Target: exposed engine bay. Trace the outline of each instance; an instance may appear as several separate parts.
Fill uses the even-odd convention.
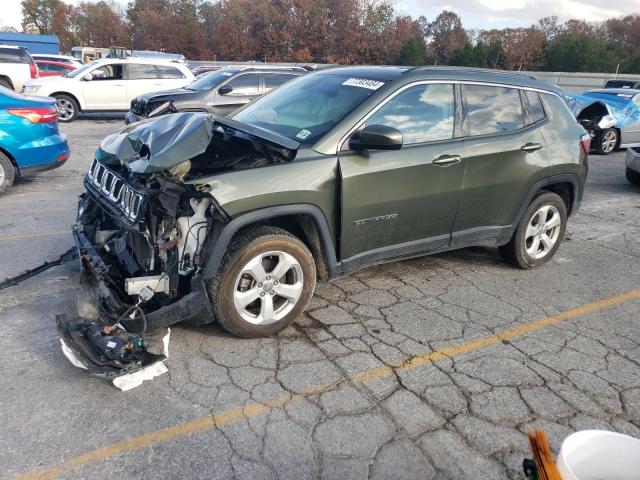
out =
[[[582,109],[576,117],[578,121],[589,133],[593,139],[603,131],[616,125],[616,121],[609,113],[609,111],[604,103],[600,102],[595,102]]]
[[[197,325],[210,323],[214,317],[202,272],[212,246],[229,219],[209,192],[209,183],[198,183],[198,179],[218,172],[254,168],[273,163],[290,161],[295,156],[297,144],[277,138],[279,143],[274,142],[269,133],[255,132],[252,127],[211,115],[195,113],[178,113],[130,125],[105,139],[100,146],[84,180],[86,192],[80,195],[77,220],[73,233],[82,265],[77,317],[59,316],[57,320],[65,355],[94,376],[113,379],[142,370],[166,359],[166,345],[152,345],[147,332],[185,321]]]

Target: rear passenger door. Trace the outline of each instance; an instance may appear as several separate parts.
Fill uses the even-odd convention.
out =
[[[222,115],[226,115],[230,113],[261,95],[260,80],[260,73],[242,73],[232,78],[224,84],[217,88],[217,92],[214,105],[215,113]],[[222,87],[231,87],[231,91],[224,94],[219,93]]]
[[[452,237],[452,245],[476,244],[480,241],[501,238],[509,234],[521,206],[533,184],[549,175],[549,161],[546,143],[539,127],[546,119],[543,108],[536,92],[530,97],[537,102],[529,110],[526,91],[513,88],[474,84],[463,84],[462,92],[464,110],[463,131],[465,135],[466,166],[459,209],[457,214]],[[531,112],[535,107],[537,114]]]
[[[126,89],[127,105],[135,98],[140,95],[151,92],[164,90],[165,88],[162,80],[158,78],[158,74],[156,66],[152,64],[140,63],[128,63],[126,66]]]

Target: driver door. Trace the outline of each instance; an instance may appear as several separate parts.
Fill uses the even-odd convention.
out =
[[[93,78],[90,80],[81,79],[83,98],[84,96],[86,110],[127,110],[126,93],[125,82],[123,78],[123,64],[114,63],[100,66],[90,72]]]
[[[348,139],[339,155],[342,184],[341,257],[346,266],[350,261],[375,261],[390,257],[446,248],[450,243],[452,230],[458,205],[465,166],[463,140],[455,137],[456,121],[455,87],[451,84],[430,84],[420,83],[401,90],[391,97],[369,116],[362,126],[385,125],[396,128],[403,134],[403,147],[398,150],[369,150],[359,151],[348,149]]]

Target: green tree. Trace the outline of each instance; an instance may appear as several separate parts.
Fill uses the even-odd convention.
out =
[[[624,52],[620,46],[592,36],[580,35],[566,32],[561,34],[554,40],[548,43],[545,50],[545,70],[552,71],[597,72],[613,72],[624,56]]]
[[[416,35],[405,42],[397,59],[396,63],[400,65],[422,65],[434,63],[434,59],[428,55],[426,45],[423,37]]]
[[[54,34],[52,29],[56,13],[60,8],[64,8],[64,3],[60,0],[22,0],[22,16],[23,14],[22,26],[25,31],[33,29],[37,29],[40,34]]]

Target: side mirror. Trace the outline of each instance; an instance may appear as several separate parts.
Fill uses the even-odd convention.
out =
[[[221,95],[225,95],[230,93],[233,91],[233,87],[232,87],[228,85],[224,85],[218,89],[218,93]]]
[[[89,81],[93,80],[93,76],[92,73],[87,73],[82,77],[84,81]]]
[[[370,149],[377,150],[397,150],[401,148],[403,144],[403,136],[401,132],[395,128],[384,125],[371,125],[354,133],[351,137],[349,143],[349,147],[353,150],[366,150]]]

